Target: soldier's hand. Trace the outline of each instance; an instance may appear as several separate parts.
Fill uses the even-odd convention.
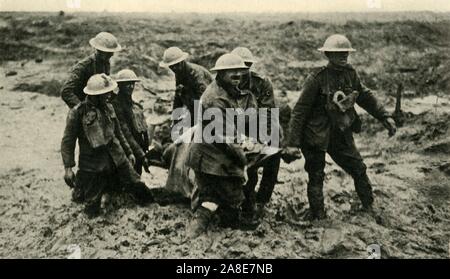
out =
[[[383,124],[384,126],[388,131],[388,135],[391,137],[395,135],[397,129],[396,124],[393,118],[389,117],[387,118],[386,118]]]
[[[255,148],[255,143],[251,142],[253,141],[247,140],[245,141],[241,144],[241,148],[245,151],[249,151],[250,152],[254,150]]]
[[[287,147],[283,149],[281,153],[281,157],[285,163],[289,164],[297,159],[301,159],[302,157],[300,149],[296,147]]]
[[[134,155],[132,154],[130,154],[128,158],[130,162],[133,166],[136,164],[136,159]]]
[[[150,165],[147,159],[148,158],[144,158],[142,163],[144,170],[146,173],[150,173],[149,166],[150,168]]]
[[[67,185],[71,188],[74,188],[75,186],[75,175],[71,168],[65,168],[64,180]]]

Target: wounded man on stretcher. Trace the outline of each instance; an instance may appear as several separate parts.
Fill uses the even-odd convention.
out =
[[[161,195],[159,203],[168,203],[176,201],[181,201],[190,202],[195,191],[195,174],[193,170],[187,166],[186,162],[188,157],[190,142],[189,138],[192,140],[195,130],[197,126],[193,126],[174,142],[164,148],[157,141],[153,141],[148,153],[146,155],[150,165],[166,169],[168,169],[168,177],[164,188],[161,189]],[[302,157],[300,151],[292,153],[284,153],[283,149],[272,147],[259,143],[254,143],[247,138],[240,144],[245,154],[247,161],[246,170],[250,172],[261,167],[266,162],[272,159],[276,156],[280,156],[287,164]]]

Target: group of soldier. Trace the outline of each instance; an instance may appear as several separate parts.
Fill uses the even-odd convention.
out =
[[[354,179],[355,189],[361,201],[363,211],[373,212],[373,197],[371,183],[366,173],[366,167],[353,141],[353,133],[361,131],[361,122],[354,108],[355,102],[382,123],[392,136],[396,131],[395,122],[367,88],[363,86],[355,70],[348,62],[349,53],[354,51],[349,40],[343,35],[336,34],[329,37],[320,49],[329,61],[327,65],[313,71],[302,86],[303,90],[292,112],[288,130],[282,129],[274,112],[277,106],[271,81],[252,70],[252,64],[256,62],[249,48],[239,47],[219,57],[210,72],[202,66],[187,61],[189,54],[176,47],[171,47],[165,50],[160,66],[168,68],[175,74],[176,86],[172,109],[184,108],[191,116],[189,126],[206,127],[211,120],[193,117],[197,108],[194,104],[198,101],[203,111],[212,108],[225,112],[226,109],[246,110],[250,108],[266,110],[268,119],[275,119],[275,126],[282,138],[280,150],[262,163],[262,177],[257,192],[258,168],[248,168],[249,160],[242,145],[237,142],[194,142],[189,145],[185,165],[193,171],[195,188],[190,201],[195,216],[187,227],[188,236],[195,237],[206,231],[212,220],[217,216],[220,226],[238,228],[251,224],[260,217],[270,199],[277,181],[281,158],[288,163],[304,155],[305,159],[305,169],[309,177],[307,191],[310,208],[308,219],[313,220],[326,218],[323,193],[325,158],[326,153]],[[113,54],[121,50],[121,46],[111,33],[101,32],[89,42],[95,50],[93,54],[76,64],[61,91],[62,98],[70,108],[62,141],[61,150],[65,170],[64,181],[73,188],[72,199],[85,204],[85,212],[90,216],[97,216],[109,201],[113,192],[127,192],[139,205],[145,205],[154,201],[154,193],[140,180],[143,168],[147,173],[151,164],[148,159],[150,142],[147,123],[141,105],[132,100],[135,83],[141,81],[132,70],[124,69],[111,77],[109,61]],[[75,165],[74,154],[77,139],[79,147],[78,171],[75,175],[72,169]],[[236,122],[228,121],[223,113],[223,119],[215,119],[233,130],[237,129]]]

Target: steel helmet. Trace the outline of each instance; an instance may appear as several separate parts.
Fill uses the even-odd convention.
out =
[[[118,42],[116,37],[110,33],[106,32],[100,32],[100,33],[90,40],[89,42],[91,46],[101,51],[106,52],[117,52],[121,50],[122,48]]]
[[[339,34],[336,34],[329,36],[326,40],[323,46],[317,50],[324,52],[351,52],[356,51],[353,47],[352,49],[351,42],[343,35]]]
[[[176,47],[170,47],[164,51],[163,58],[163,62],[162,60],[159,64],[160,67],[166,67],[177,64],[178,63],[186,59],[189,55],[188,53],[182,51],[180,48]]]
[[[245,61],[243,62],[251,63],[255,63],[256,61],[253,56],[251,52],[248,48],[244,47],[236,47],[231,53],[239,56]]]
[[[135,73],[135,72],[129,69],[123,69],[116,74],[115,81],[118,82],[136,82],[140,81],[140,80]]]
[[[248,69],[248,68],[245,64],[243,59],[239,56],[235,54],[227,53],[228,54],[224,54],[218,58],[215,64],[215,67],[212,68],[211,71],[217,71],[231,69]]]
[[[107,93],[113,91],[114,93],[118,93],[117,86],[118,86],[116,82],[110,77],[103,73],[101,74],[97,74],[90,77],[87,83],[86,87],[84,87],[83,91],[88,95],[99,95]]]

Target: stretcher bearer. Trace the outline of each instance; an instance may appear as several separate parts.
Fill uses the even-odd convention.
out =
[[[110,59],[114,54],[122,49],[116,38],[111,34],[107,32],[101,32],[89,41],[91,46],[95,49],[95,52],[91,55],[78,62],[72,69],[69,75],[69,77],[64,84],[61,90],[61,97],[68,106],[70,108],[72,108],[84,100],[86,95],[84,94],[83,90],[86,85],[89,78],[95,74],[105,73],[106,75],[110,75]]]
[[[193,221],[188,227],[188,235],[193,238],[206,231],[213,216],[218,213],[222,226],[235,228],[239,225],[241,206],[244,199],[243,186],[245,182],[247,160],[243,150],[237,141],[238,128],[235,120],[227,117],[226,109],[240,110],[244,111],[249,108],[256,108],[256,100],[250,92],[241,91],[238,86],[243,72],[248,69],[241,57],[233,54],[223,54],[216,62],[215,67],[210,70],[217,72],[216,78],[206,89],[201,98],[201,107],[205,115],[208,110],[217,112],[214,118],[215,127],[223,127],[222,131],[218,128],[214,128],[211,132],[206,134],[202,132],[211,122],[207,117],[198,124],[202,128],[195,131],[194,141],[190,146],[188,157],[186,165],[194,171],[197,189],[193,191],[192,206],[195,211],[195,217]],[[226,133],[228,129],[232,133]]]
[[[363,85],[356,71],[348,62],[349,53],[355,51],[350,42],[344,35],[336,34],[327,38],[323,46],[319,50],[325,54],[329,62],[326,66],[315,70],[306,80],[301,94],[293,110],[288,135],[287,145],[291,147],[300,147],[305,158],[305,168],[309,177],[307,191],[310,208],[311,219],[321,219],[326,217],[324,205],[323,189],[325,161],[325,154],[328,153],[336,163],[352,176],[356,191],[362,203],[362,211],[373,212],[373,202],[372,185],[366,173],[366,167],[353,139],[353,132],[358,133],[361,129],[361,121],[354,108],[355,102],[383,124],[389,131],[390,136],[396,133],[395,123],[390,115],[377,100],[372,92]]]
[[[132,70],[125,69],[118,72],[115,79],[118,84],[119,91],[117,97],[112,100],[112,103],[118,118],[122,131],[130,146],[136,159],[134,167],[138,174],[142,174],[142,167],[148,172],[149,165],[145,156],[149,146],[148,128],[145,119],[142,106],[138,102],[133,101],[132,96],[136,82],[141,81]]]
[[[275,126],[279,131],[277,135],[281,134],[279,122],[277,114],[271,114],[271,109],[276,107],[272,83],[269,78],[263,76],[250,69],[256,61],[249,49],[244,47],[237,47],[231,53],[238,55],[242,58],[249,69],[246,73],[242,75],[242,80],[238,87],[242,90],[249,90],[256,97],[258,109],[267,109],[268,112],[266,122],[269,136],[271,132],[271,116],[274,116]],[[248,174],[248,181],[245,187],[246,201],[243,206],[243,210],[248,212],[251,216],[254,212],[261,212],[266,204],[269,202],[277,180],[280,163],[281,155],[276,155],[263,166],[263,172],[259,189],[255,194],[255,190],[258,180],[258,169],[251,169]],[[261,129],[259,123],[257,128]]]
[[[113,107],[108,101],[112,93],[117,91],[117,83],[105,74],[97,74],[90,78],[84,90],[87,97],[68,112],[64,135],[61,142],[61,151],[65,172],[64,179],[67,185],[73,189],[73,201],[85,203],[85,212],[90,216],[95,216],[100,213],[101,201],[107,200],[111,193],[122,189],[131,194],[140,205],[153,200],[151,192],[139,178],[139,176],[133,168],[128,158],[133,157],[132,152],[123,135]],[[75,147],[77,140],[79,147],[78,171],[75,175],[72,169],[75,165]]]
[[[194,114],[195,109],[194,106],[194,101],[198,101],[207,87],[212,81],[212,77],[210,73],[207,69],[200,65],[186,61],[189,55],[189,54],[176,47],[171,47],[164,51],[163,60],[158,64],[162,67],[168,67],[175,74],[176,82],[176,91],[173,106],[173,110],[180,108],[185,107],[190,114],[191,126],[195,123]]]

